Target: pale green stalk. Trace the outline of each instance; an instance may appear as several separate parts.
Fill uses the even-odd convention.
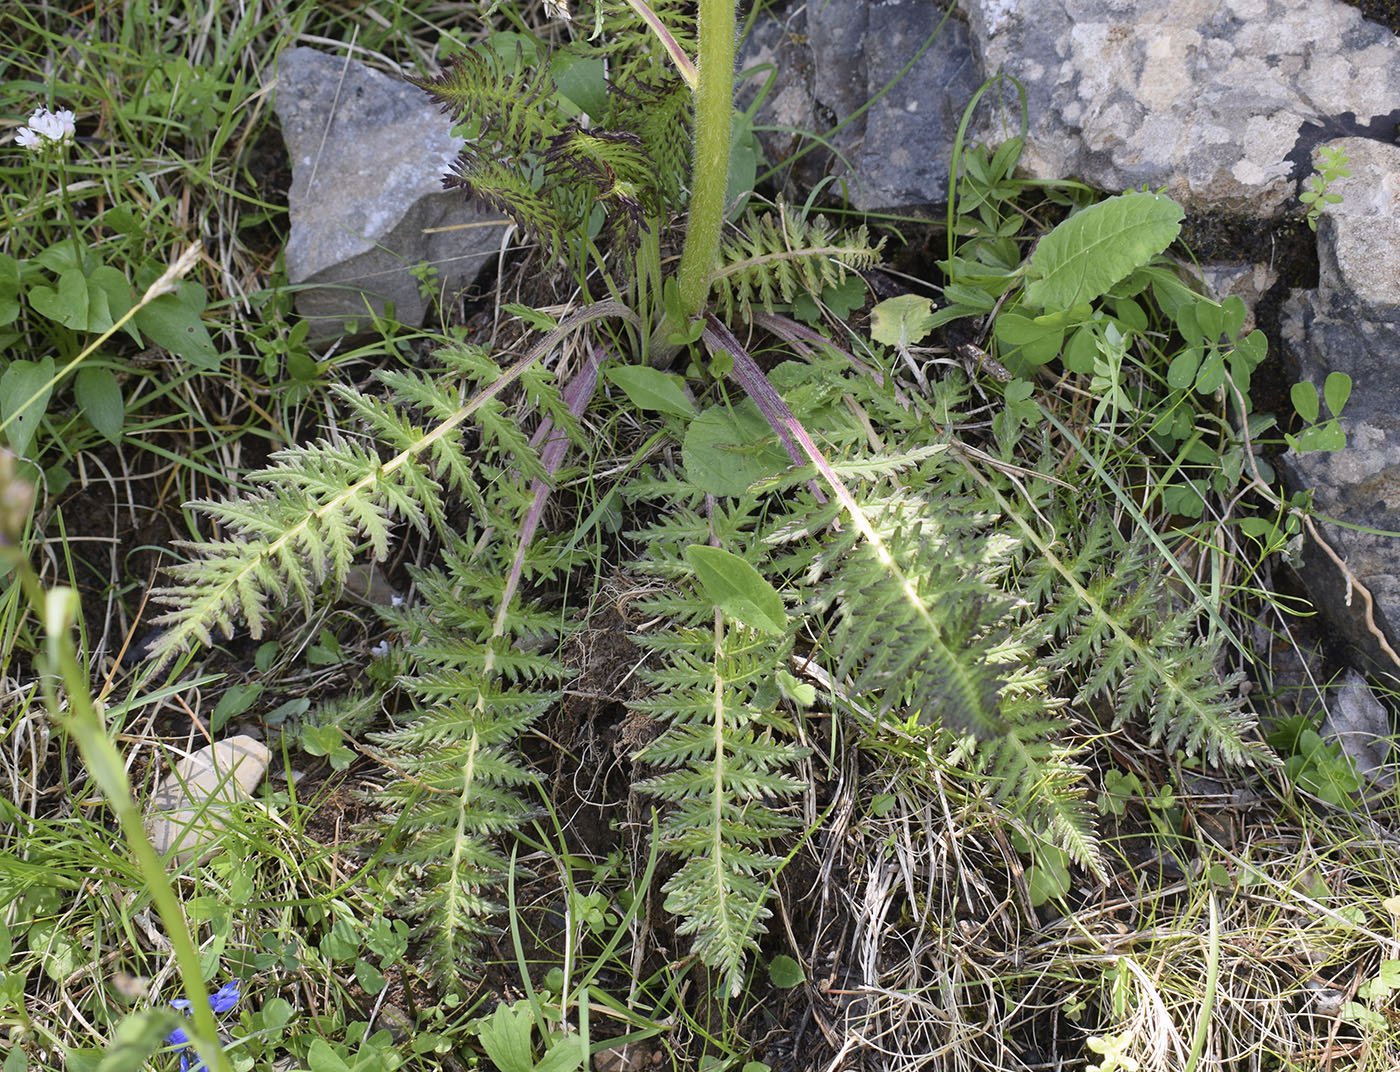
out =
[[[210,1005],[197,950],[189,934],[188,923],[170,885],[162,861],[149,840],[121,758],[92,699],[86,674],[76,657],[70,631],[77,614],[78,598],[74,590],[62,586],[45,592],[24,554],[0,536],[0,549],[18,575],[34,610],[43,614],[46,631],[47,672],[43,679],[48,707],[56,716],[63,710],[55,688],[55,675],[62,680],[68,710],[62,723],[71,731],[89,772],[116,815],[125,840],[138,865],[171,944],[193,1019],[191,1040],[212,1072],[233,1072],[227,1057],[218,1043],[218,1025]]]
[[[733,108],[736,21],[734,0],[701,0],[698,23],[698,72],[695,95],[695,137],[688,216],[678,276],[679,308],[668,308],[652,357],[655,364],[667,364],[674,349],[665,339],[684,330],[688,321],[702,312],[709,295],[718,261],[728,176]]]

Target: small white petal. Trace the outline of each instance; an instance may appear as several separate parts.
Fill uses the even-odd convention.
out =
[[[30,117],[28,126],[29,140],[22,143],[29,147],[37,146],[39,138],[54,142],[66,142],[75,135],[75,117],[72,111],[66,109],[54,114],[45,109],[36,109]]]
[[[21,127],[14,137],[15,142],[22,147],[31,150],[38,148],[42,140],[41,137],[28,127]]]

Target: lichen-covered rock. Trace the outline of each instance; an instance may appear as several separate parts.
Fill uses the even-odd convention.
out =
[[[311,338],[322,339],[342,334],[351,320],[366,328],[371,309],[379,315],[392,303],[396,320],[409,325],[422,325],[430,305],[411,269],[425,263],[437,270],[432,290],[448,300],[468,284],[499,247],[504,226],[482,226],[498,215],[478,213],[460,191],[444,191],[441,183],[463,142],[450,134],[450,121],[422,90],[351,60],[300,46],[280,55],[276,107],[294,174],[289,195],[291,232],[284,252],[289,282],[302,286],[295,297],[297,311],[311,323]]]
[[[1400,117],[1400,41],[1341,0],[966,0],[965,8],[983,72],[1003,70],[1026,86],[1031,132],[1022,164],[1035,178],[1077,178],[1108,191],[1158,186],[1188,207],[1266,216],[1278,213],[1296,197],[1298,181],[1311,170],[1311,151],[1320,142],[1346,133],[1391,140]]]

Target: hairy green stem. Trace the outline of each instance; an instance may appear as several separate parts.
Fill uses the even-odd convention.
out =
[[[686,324],[671,322],[676,318],[690,319],[700,314],[709,295],[718,258],[728,176],[733,107],[736,20],[734,0],[701,0],[698,25],[699,72],[695,96],[695,137],[689,209],[684,243],[678,274],[680,308],[669,310],[660,338],[682,331]]]

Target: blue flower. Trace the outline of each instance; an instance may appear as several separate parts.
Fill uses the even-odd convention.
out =
[[[202,1060],[196,1060],[192,1066],[190,1054],[183,1052],[191,1046],[191,1040],[184,1028],[176,1028],[165,1039],[166,1044],[180,1049],[180,1072],[207,1072],[207,1067]],[[217,1014],[226,1013],[236,1006],[240,997],[238,981],[231,981],[223,986],[214,994],[209,997],[211,1009]],[[189,999],[172,999],[171,1006],[188,1014],[191,1008]]]

